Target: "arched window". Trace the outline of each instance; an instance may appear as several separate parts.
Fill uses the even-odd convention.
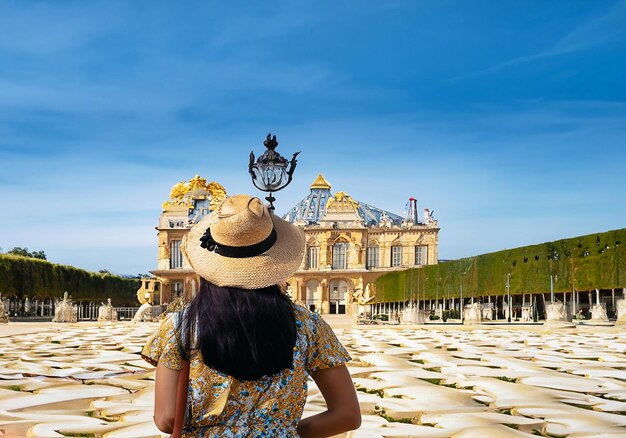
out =
[[[318,261],[319,247],[315,246],[308,246],[307,248],[306,261],[306,268],[309,269],[317,269],[318,267]]]
[[[377,245],[371,245],[367,247],[366,264],[366,269],[376,268],[379,267],[379,246]]]
[[[398,267],[402,265],[402,246],[398,244],[394,244],[391,248],[391,266],[394,267]]]
[[[183,261],[181,249],[181,240],[172,240],[170,243],[170,269],[177,269],[183,267]]]
[[[417,245],[419,246],[415,246],[415,265],[424,265],[428,264],[428,257],[427,259],[428,251],[428,247],[425,245]]]
[[[347,255],[348,243],[342,242],[338,242],[333,245],[332,254],[332,269],[347,269]]]

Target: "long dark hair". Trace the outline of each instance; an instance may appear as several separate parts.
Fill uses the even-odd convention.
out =
[[[263,376],[275,374],[287,368],[293,368],[293,353],[297,335],[294,306],[290,299],[277,285],[255,290],[248,290],[231,287],[219,287],[201,278],[198,292],[182,315],[179,326],[180,333],[193,333],[191,346],[201,351],[203,360],[206,365],[240,380],[257,380]]]

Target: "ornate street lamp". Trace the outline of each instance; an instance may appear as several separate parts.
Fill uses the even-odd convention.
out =
[[[265,199],[269,202],[269,209],[274,210],[273,202],[276,200],[271,194],[284,188],[290,183],[297,164],[296,156],[301,152],[294,153],[290,162],[275,151],[278,144],[275,134],[273,137],[270,132],[263,144],[268,148],[255,162],[255,156],[252,150],[250,154],[249,170],[254,186],[262,191],[270,193]]]

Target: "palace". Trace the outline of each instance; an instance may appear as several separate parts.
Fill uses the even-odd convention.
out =
[[[425,208],[423,219],[418,218],[416,201],[412,197],[407,205],[407,216],[403,217],[356,200],[345,192],[331,193],[331,186],[320,173],[310,187],[310,193],[282,217],[305,230],[306,251],[300,268],[288,282],[287,291],[295,300],[320,313],[354,313],[363,311],[363,306],[373,299],[376,293],[375,286],[376,279],[386,272],[437,263],[438,239],[439,226],[429,210]],[[163,283],[160,303],[168,302],[184,294],[188,296],[193,293],[195,275],[184,260],[180,251],[181,240],[191,226],[219,205],[226,195],[225,189],[216,182],[210,183],[196,175],[191,181],[179,183],[172,188],[169,201],[164,204],[157,229],[159,243],[158,268],[152,272]]]
[[[438,234],[439,230],[437,221],[433,219],[429,210],[425,209],[424,221],[418,221],[416,202],[413,198],[409,201],[407,218],[402,217],[356,200],[344,192],[331,193],[331,186],[320,174],[310,187],[310,194],[289,211],[283,218],[304,229],[306,240],[306,250],[304,259],[300,268],[289,282],[288,289],[293,298],[303,303],[312,310],[322,313],[355,313],[364,311],[359,307],[368,303],[376,295],[375,282],[379,276],[389,271],[405,269],[409,267],[437,263]]]

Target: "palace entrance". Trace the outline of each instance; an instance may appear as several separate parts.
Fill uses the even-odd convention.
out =
[[[346,314],[346,300],[348,289],[349,284],[347,280],[339,279],[341,280],[331,280],[329,287],[330,291],[329,295],[330,307],[330,314]]]

